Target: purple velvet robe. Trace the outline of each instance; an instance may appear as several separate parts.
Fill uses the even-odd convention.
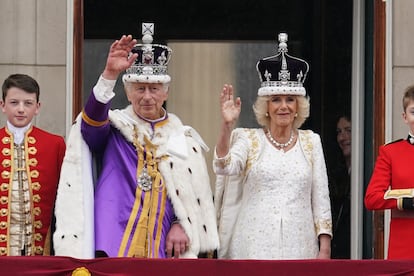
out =
[[[152,190],[146,192],[137,187],[137,168],[138,157],[136,147],[124,137],[121,132],[107,121],[110,104],[102,104],[96,100],[92,92],[84,109],[85,114],[92,120],[100,123],[107,122],[96,126],[90,125],[83,119],[81,128],[82,134],[91,151],[102,155],[102,165],[95,189],[95,250],[103,251],[110,257],[117,257],[135,256],[131,245],[135,234],[145,235],[148,243],[152,244],[150,252],[145,252],[145,257],[154,258],[165,258],[165,240],[175,216],[170,200],[166,195],[166,190],[158,194],[157,198],[152,198],[152,203],[148,203]],[[137,225],[140,220],[147,226],[146,220],[153,223],[148,229],[148,233],[136,233]],[[158,124],[163,124],[169,118],[165,118],[163,122],[152,123],[143,121],[141,122],[151,124],[152,129],[156,129]],[[151,205],[150,211],[143,212],[144,202]]]

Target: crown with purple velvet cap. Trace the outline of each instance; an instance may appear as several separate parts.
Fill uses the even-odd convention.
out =
[[[133,65],[129,68],[126,71],[122,78],[124,83],[127,82],[160,83],[168,83],[171,81],[171,77],[167,73],[167,66],[172,53],[172,49],[164,45],[157,44],[153,44],[154,24],[152,23],[142,23],[142,43],[137,43],[131,51],[130,55],[136,53],[138,56]]]

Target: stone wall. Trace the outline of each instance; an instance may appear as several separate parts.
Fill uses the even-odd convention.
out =
[[[65,135],[66,128],[65,124],[66,94],[66,45],[67,5],[65,0],[1,0],[0,5],[0,34],[1,40],[0,63],[0,78],[1,84],[8,75],[16,73],[28,74],[37,80],[40,86],[40,96],[41,108],[40,113],[35,119],[34,124],[48,131],[62,135]],[[4,125],[6,120],[5,116],[0,114],[0,124]]]
[[[393,139],[406,138],[408,129],[402,118],[402,114],[403,110],[402,105],[402,99],[405,89],[410,85],[414,85],[414,38],[413,33],[414,19],[413,15],[414,7],[414,1],[410,0],[399,0],[395,1],[392,1],[393,8],[392,19],[392,38],[386,38],[388,39],[392,39],[392,81],[393,98],[392,107],[393,112],[392,125],[392,135]]]

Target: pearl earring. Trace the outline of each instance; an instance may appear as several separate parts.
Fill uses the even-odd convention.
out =
[[[267,111],[265,115],[267,117],[269,117],[269,113]]]
[[[298,117],[298,113],[297,112],[294,116],[295,118]]]

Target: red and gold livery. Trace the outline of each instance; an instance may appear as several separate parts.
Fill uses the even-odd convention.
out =
[[[12,211],[10,207],[13,176],[18,170],[24,170],[27,176],[30,198],[30,207],[32,227],[31,240],[31,249],[32,255],[50,255],[51,224],[61,166],[64,156],[66,147],[63,137],[46,132],[36,127],[32,126],[25,134],[24,143],[24,158],[26,161],[22,168],[17,168],[14,161],[14,155],[15,147],[12,134],[5,128],[0,128],[0,161],[1,171],[0,194],[0,256],[9,255],[10,245],[9,241],[10,233],[10,216]]]

